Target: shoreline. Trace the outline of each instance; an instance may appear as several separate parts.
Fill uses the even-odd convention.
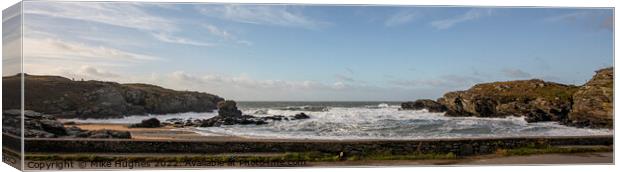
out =
[[[128,128],[129,124],[103,123],[78,123],[74,124],[65,124],[65,126],[70,127],[74,126],[86,130],[97,130],[106,129],[122,131],[129,131],[132,135],[132,140],[158,140],[162,141],[169,140],[191,140],[212,141],[216,140],[229,141],[297,141],[338,142],[365,141],[435,141],[439,140],[452,141],[456,141],[465,139],[470,140],[502,139],[526,138],[530,138],[534,139],[543,137],[548,138],[577,138],[600,137],[613,137],[613,135],[599,135],[577,136],[528,136],[484,137],[435,138],[415,139],[326,139],[322,138],[318,139],[308,138],[309,139],[289,138],[250,137],[230,135],[225,135],[217,133],[213,135],[203,135],[191,130],[190,128],[177,128],[169,126],[166,126],[158,128]]]

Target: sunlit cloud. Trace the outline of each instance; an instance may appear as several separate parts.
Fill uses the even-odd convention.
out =
[[[204,15],[237,22],[244,23],[262,25],[268,25],[290,27],[297,27],[309,29],[317,29],[325,26],[329,23],[322,21],[316,20],[306,16],[299,10],[295,7],[283,5],[252,5],[230,4],[228,5],[215,5],[201,6],[197,7],[198,11]]]

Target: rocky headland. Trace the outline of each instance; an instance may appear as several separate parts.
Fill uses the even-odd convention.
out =
[[[446,116],[504,117],[509,116],[524,116],[527,122],[556,121],[566,125],[581,127],[602,128],[611,128],[613,124],[613,67],[597,70],[595,76],[583,86],[575,86],[543,81],[538,79],[487,83],[478,84],[465,91],[456,91],[447,93],[436,101],[428,100],[421,100],[403,103],[400,108],[414,110],[427,109],[431,112],[445,112]]]
[[[52,115],[63,118],[118,118],[131,115],[162,114],[188,112],[209,112],[217,109],[216,104],[224,99],[218,96],[206,93],[187,91],[179,91],[168,89],[153,85],[143,84],[121,84],[113,82],[91,81],[78,81],[58,76],[40,76],[24,74],[25,102],[25,109]],[[17,76],[3,77],[3,109],[20,109],[20,94],[21,80],[18,74]]]

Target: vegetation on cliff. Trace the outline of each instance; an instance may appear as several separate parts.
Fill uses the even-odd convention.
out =
[[[525,116],[525,120],[529,122],[552,121],[557,121],[564,124],[581,127],[604,128],[611,128],[613,124],[613,67],[599,70],[589,82],[582,86],[575,86],[543,81],[538,79],[486,83],[478,84],[465,91],[459,91],[449,92],[435,102],[431,100],[420,100],[413,102],[406,102],[401,105],[403,109],[428,109],[434,112],[445,112],[446,116],[502,117],[509,116]]]
[[[520,116],[525,116],[528,122],[549,121],[565,121],[572,104],[572,94],[578,90],[577,86],[566,85],[534,79],[528,80],[513,81],[478,84],[465,91],[459,91],[446,93],[443,97],[437,100],[448,108],[446,115],[451,116],[466,116],[489,117]]]
[[[580,126],[585,126],[609,128],[613,128],[613,68],[606,68],[597,71],[594,77],[578,90],[573,96],[573,102],[572,111],[570,112],[568,117],[571,125]]]
[[[25,109],[66,118],[111,118],[132,115],[158,114],[188,112],[207,112],[216,109],[216,103],[224,99],[214,95],[205,93],[186,91],[178,91],[147,84],[121,84],[113,82],[91,81],[75,81],[67,78],[56,76],[37,76],[24,74],[24,87]],[[20,109],[20,94],[21,80],[18,74],[17,76],[3,77],[3,109]]]

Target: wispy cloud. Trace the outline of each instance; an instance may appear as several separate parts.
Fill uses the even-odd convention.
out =
[[[543,19],[546,21],[552,22],[567,21],[574,21],[584,19],[591,15],[591,13],[584,11],[579,11],[577,12],[565,13],[563,14],[551,16]]]
[[[401,11],[393,15],[392,15],[384,22],[385,26],[389,27],[401,25],[406,24],[411,22],[420,16],[421,14],[416,11],[412,11],[408,10],[409,11]]]
[[[210,43],[193,40],[186,38],[175,36],[171,35],[167,33],[152,33],[153,36],[158,40],[168,43],[181,44],[197,46],[212,46],[215,44]]]
[[[244,45],[253,45],[253,42],[246,40],[240,39],[234,34],[224,29],[214,25],[210,24],[202,24],[201,26],[206,29],[210,34],[221,38],[227,41],[232,41],[232,42]]]
[[[578,11],[576,12],[572,12],[549,16],[550,17],[543,18],[544,21],[549,22],[560,22],[576,24],[580,25],[587,28],[592,28],[596,30],[600,29],[604,29],[609,31],[613,31],[613,15],[609,15],[609,14],[597,11]]]
[[[218,18],[237,22],[261,25],[271,25],[289,27],[297,27],[309,29],[318,29],[327,25],[327,22],[316,20],[306,16],[302,13],[299,7],[295,7],[283,5],[249,5],[231,4],[229,5],[215,5],[201,6],[197,7],[199,12],[204,15]]]
[[[23,52],[25,57],[42,58],[64,60],[94,61],[98,60],[107,61],[140,62],[142,61],[153,60],[159,60],[160,58],[148,55],[129,52],[113,48],[98,46],[93,46],[82,43],[68,41],[52,38],[24,38],[23,42],[23,46],[29,49]]]
[[[486,16],[490,16],[493,12],[492,9],[471,9],[465,13],[460,15],[455,16],[451,18],[432,21],[431,26],[439,30],[451,28],[457,24],[469,21],[478,19]]]
[[[357,82],[357,80],[352,77],[340,74],[333,75],[336,76],[334,77],[341,81],[350,82]]]
[[[76,20],[93,23],[96,23],[148,32],[156,39],[163,42],[199,46],[210,46],[211,44],[200,41],[174,36],[174,33],[181,31],[177,22],[173,19],[152,14],[143,9],[148,5],[137,3],[130,3],[118,2],[114,3],[100,2],[102,3],[94,2],[85,3],[81,2],[54,2],[52,3],[40,2],[28,3],[29,7],[23,12],[28,15],[36,15],[54,18],[58,18]],[[174,6],[159,4],[151,5],[151,6],[165,9],[169,9]]]
[[[392,80],[389,82],[396,86],[407,88],[463,88],[471,86],[471,85],[482,81],[480,78],[476,77],[461,75],[444,75],[433,79],[429,79],[407,80]]]
[[[174,21],[147,13],[137,5],[133,3],[104,3],[91,2],[87,3],[79,2],[55,2],[51,3],[39,2],[34,3],[28,3],[28,8],[23,12],[26,14],[33,14],[84,21],[89,22],[101,23],[115,26],[142,30],[151,31],[172,31],[177,30]]]
[[[234,36],[227,31],[218,27],[214,25],[208,24],[203,24],[202,26],[206,28],[209,32],[210,33],[217,36],[227,39],[232,39]]]
[[[528,78],[532,76],[531,74],[526,72],[519,69],[508,68],[502,69],[501,73],[502,72],[505,76],[512,78]]]

